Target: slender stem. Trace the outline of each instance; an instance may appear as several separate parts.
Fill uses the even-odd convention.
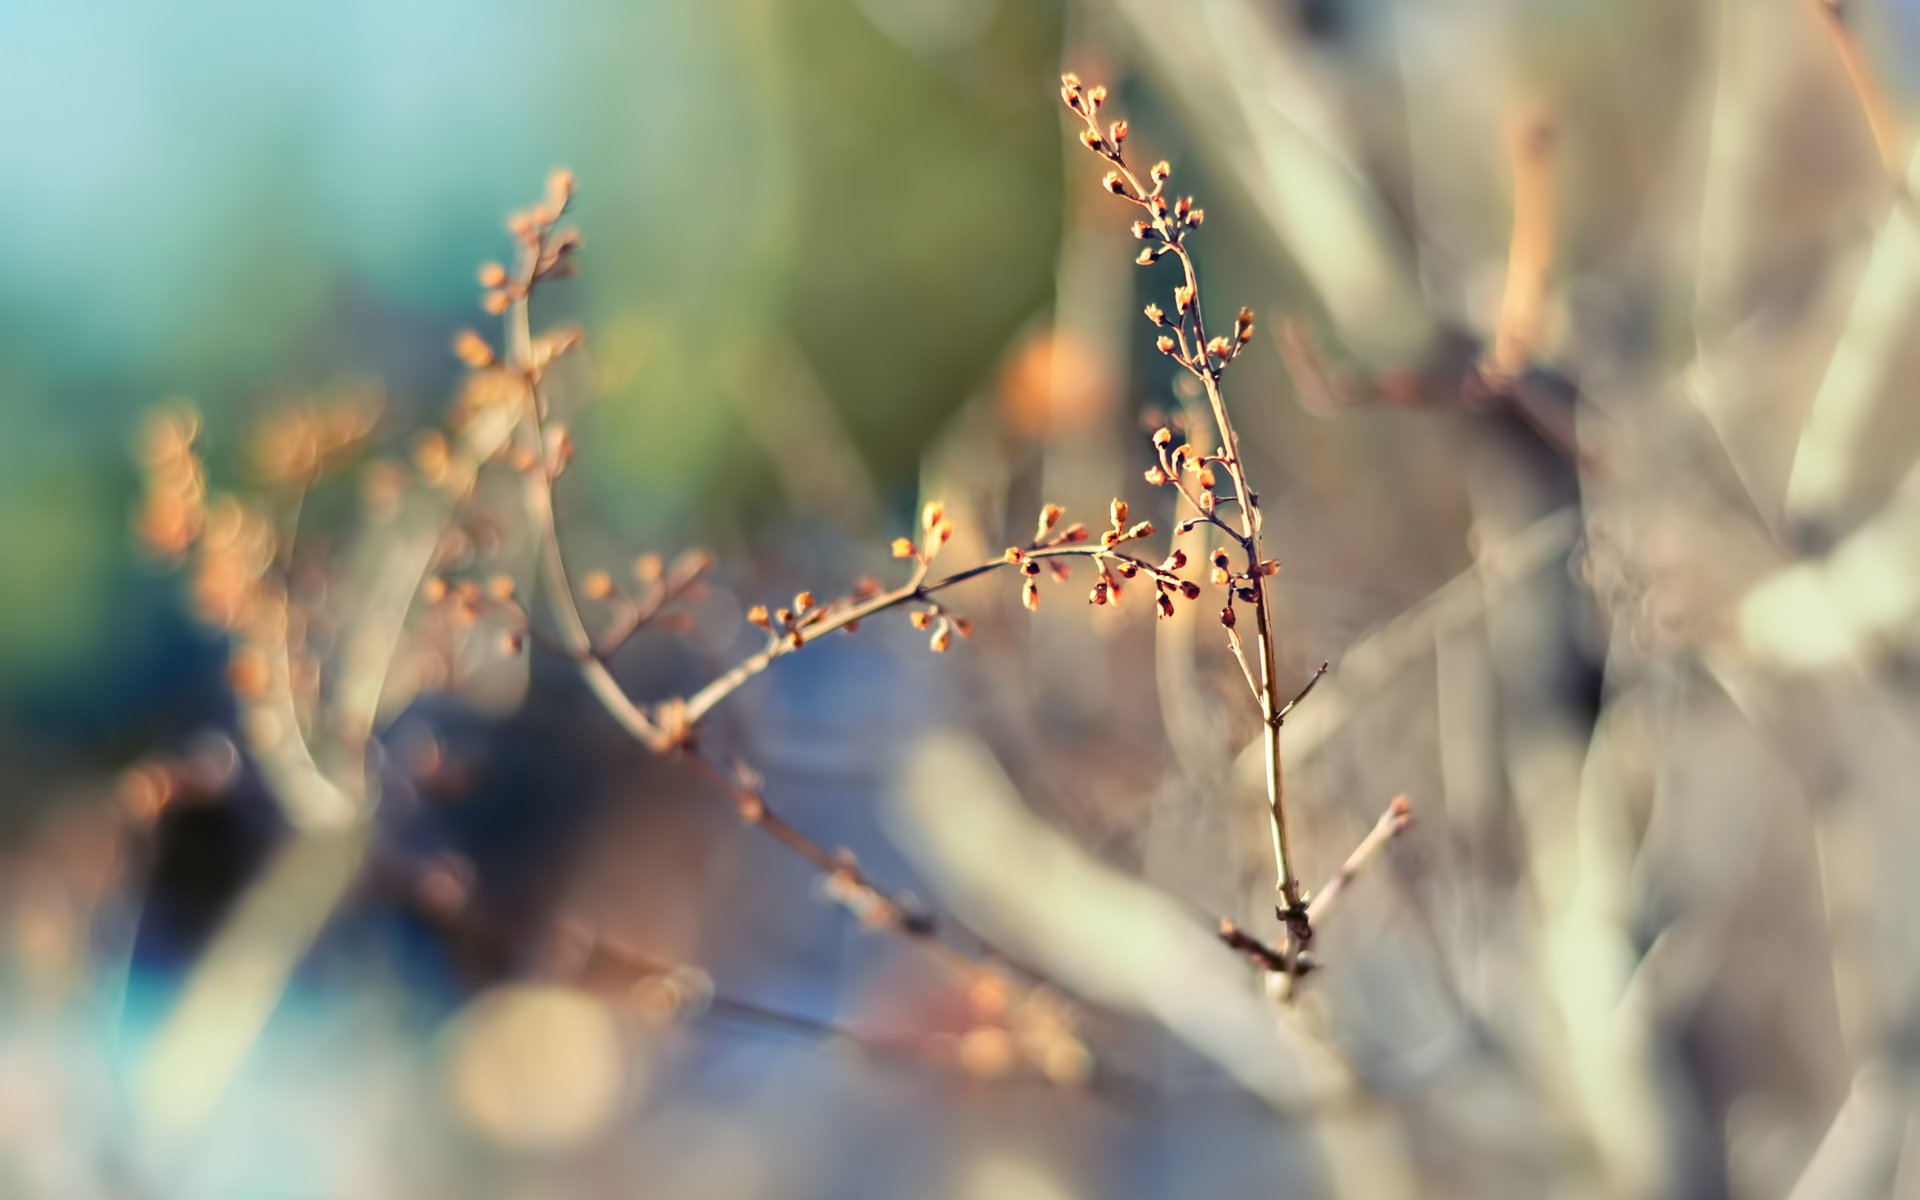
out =
[[[1277,668],[1277,647],[1261,537],[1258,495],[1248,484],[1237,433],[1220,386],[1221,374],[1236,351],[1217,356],[1209,347],[1195,262],[1186,244],[1188,207],[1168,205],[1161,196],[1162,178],[1157,172],[1150,192],[1127,165],[1117,140],[1109,137],[1095,117],[1095,104],[1074,90],[1068,102],[1089,130],[1088,146],[1115,167],[1108,189],[1146,211],[1155,240],[1178,258],[1184,279],[1183,294],[1177,294],[1172,347],[1178,350],[1177,360],[1202,383],[1222,447],[1218,460],[1230,476],[1238,502],[1240,532],[1232,534],[1246,556],[1245,587],[1252,592],[1258,666],[1257,695],[1263,723],[1266,794],[1280,916],[1288,929],[1288,960],[1295,961],[1312,937],[1311,920],[1294,863],[1284,799],[1284,775],[1280,734],[1285,708]],[[1226,527],[1209,509],[1200,509],[1216,524]],[[1192,321],[1192,349],[1188,351],[1187,322]],[[1180,493],[1193,503],[1184,486]]]
[[[696,725],[717,705],[778,660],[825,635],[897,606],[928,601],[935,593],[1015,564],[1005,560],[994,560],[928,582],[924,568],[904,585],[848,605],[820,610],[821,615],[797,630],[799,641],[782,636],[689,696],[685,702],[684,718],[689,727]],[[1175,578],[1154,563],[1098,544],[1076,544],[1032,549],[1023,554],[1026,560],[1073,557],[1126,562],[1158,578]]]
[[[528,472],[527,505],[535,523],[545,588],[560,628],[563,647],[577,665],[587,685],[611,716],[634,738],[655,751],[665,751],[672,744],[665,731],[635,705],[594,652],[595,647],[577,607],[563,557],[554,511],[552,469],[546,454],[539,372],[533,358],[529,308],[530,286],[522,286],[510,309],[508,324],[508,353],[525,380],[528,426],[534,440],[536,462]],[[537,261],[537,251],[529,256]]]
[[[1386,845],[1410,826],[1413,819],[1411,802],[1404,793],[1393,800],[1369,832],[1355,848],[1337,871],[1312,899],[1308,914],[1310,920],[1321,921],[1329,913],[1352,880]]]

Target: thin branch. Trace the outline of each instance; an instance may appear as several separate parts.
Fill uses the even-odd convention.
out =
[[[1410,798],[1403,794],[1394,798],[1369,832],[1355,848],[1341,866],[1313,898],[1309,906],[1309,917],[1316,922],[1323,920],[1332,909],[1355,876],[1395,838],[1406,831],[1413,824],[1413,814]]]
[[[777,637],[766,647],[694,692],[684,701],[686,726],[696,726],[712,709],[776,661],[829,634],[896,607],[929,601],[936,593],[1023,561],[1078,557],[1125,563],[1160,580],[1178,580],[1172,573],[1144,559],[1093,543],[1042,547],[1024,551],[1020,560],[1000,559],[980,564],[928,582],[922,570],[902,586],[853,603],[816,610],[819,615],[795,631],[799,638]]]
[[[1330,662],[1323,661],[1303,688],[1281,708],[1275,717],[1275,724],[1284,723],[1285,718],[1306,698],[1330,669]]]

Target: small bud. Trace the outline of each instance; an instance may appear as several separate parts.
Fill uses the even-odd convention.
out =
[[[503,603],[512,600],[515,594],[515,584],[511,576],[501,572],[491,578],[488,585],[488,592],[494,599]]]
[[[901,559],[914,558],[917,553],[916,547],[910,539],[903,537],[896,537],[891,544],[891,553],[893,557]]]
[[[1041,572],[1041,564],[1038,560],[1032,559],[1028,559],[1021,563],[1021,569],[1024,574],[1029,577],[1033,577],[1038,576]]]
[[[1218,548],[1210,555],[1210,560],[1215,569],[1226,570],[1230,563],[1230,556],[1225,548]]]
[[[1095,85],[1088,96],[1092,105],[1096,110],[1104,103],[1107,96],[1107,89],[1105,85]]]
[[[1156,339],[1155,345],[1157,350],[1161,353],[1168,356],[1174,356],[1176,352],[1176,341],[1172,336],[1163,334]]]
[[[1144,308],[1144,313],[1151,323],[1157,327],[1163,327],[1165,323],[1164,311],[1156,304],[1149,304]]]
[[[928,629],[932,623],[932,616],[929,610],[913,610],[909,615],[910,624],[916,629],[923,630]]]
[[[1025,556],[1025,552],[1017,547],[1010,547],[1003,553],[1003,562],[1011,564],[1021,563]]]
[[[1175,287],[1174,296],[1177,312],[1183,315],[1187,313],[1192,306],[1193,300],[1193,289],[1183,284]]]
[[[1024,581],[1022,591],[1022,602],[1024,607],[1031,611],[1037,611],[1039,604],[1039,594],[1038,581],[1033,578],[1029,578]]]
[[[1104,578],[1094,584],[1089,595],[1089,603],[1098,606],[1108,604],[1108,583]]]
[[[1044,505],[1039,515],[1035,540],[1039,541],[1044,539],[1057,524],[1064,514],[1064,509],[1058,504],[1049,503]]]
[[[934,630],[929,642],[929,649],[935,653],[945,653],[952,645],[952,631],[948,622],[942,620]]]
[[[1128,122],[1123,118],[1110,123],[1108,131],[1108,138],[1116,147],[1125,141],[1129,132]]]
[[[1086,129],[1081,132],[1080,139],[1087,148],[1099,153],[1104,147],[1104,142],[1099,133],[1092,129]]]
[[[444,577],[436,575],[428,578],[423,585],[422,591],[424,599],[429,603],[438,603],[444,600],[449,592],[449,586],[447,581]]]
[[[659,582],[664,574],[664,563],[660,555],[651,553],[639,555],[634,564],[634,573],[637,580],[644,584],[651,585]]]
[[[1150,521],[1141,521],[1130,527],[1124,535],[1125,540],[1133,540],[1150,536],[1155,532],[1155,525]]]
[[[812,593],[807,590],[797,592],[792,603],[796,612],[803,614],[809,611],[814,607],[815,599]]]
[[[1150,170],[1150,175],[1155,185],[1163,183],[1171,177],[1171,169],[1168,162],[1162,160],[1155,163]]]
[[[1191,196],[1180,197],[1175,203],[1173,211],[1177,219],[1184,220],[1192,210],[1193,200]]]
[[[587,573],[582,582],[582,593],[591,599],[603,600],[611,596],[613,589],[611,577],[605,570],[594,570]]]
[[[1182,594],[1186,599],[1191,600],[1197,599],[1201,593],[1201,586],[1192,581],[1183,581],[1180,586]]]
[[[1261,565],[1261,570],[1263,575],[1271,576],[1278,574],[1281,568],[1281,564],[1275,560],[1266,560]]]
[[[1258,599],[1258,593],[1255,588],[1248,586],[1243,586],[1237,589],[1238,598],[1243,601],[1249,603],[1255,603]]]
[[[1211,490],[1217,486],[1217,476],[1210,464],[1204,464],[1196,471],[1196,480],[1203,489]]]
[[[1120,527],[1126,522],[1128,514],[1128,505],[1124,499],[1114,498],[1110,504],[1110,521],[1116,529]]]
[[[1135,260],[1138,265],[1149,265],[1155,262],[1167,251],[1168,247],[1163,243],[1157,243],[1148,246],[1140,251]],[[499,311],[504,311],[504,307]]]
[[[773,618],[776,623],[783,627],[787,627],[793,624],[795,614],[789,608],[782,607],[774,609]]]
[[[1227,338],[1223,336],[1216,336],[1208,340],[1207,347],[1208,353],[1217,358],[1225,359],[1230,357],[1233,349],[1233,343]]]
[[[1152,436],[1152,445],[1163,448],[1171,443],[1173,434],[1170,428],[1163,426],[1155,430]]]
[[[1114,195],[1126,195],[1126,189],[1123,177],[1118,171],[1109,171],[1103,178],[1103,187]]]
[[[572,199],[575,188],[575,178],[571,169],[559,168],[551,172],[547,181],[547,196],[549,205],[556,209],[564,208]]]
[[[1061,539],[1067,543],[1078,543],[1088,540],[1090,535],[1084,524],[1076,523],[1063,532]]]
[[[1188,558],[1184,550],[1175,548],[1160,565],[1162,569],[1168,571],[1177,571],[1183,569],[1187,564]]]
[[[483,369],[494,364],[495,356],[491,346],[474,330],[462,330],[455,337],[453,347],[456,355],[469,367],[476,370]]]
[[[764,605],[754,605],[747,611],[746,618],[749,623],[764,629],[771,629],[771,621],[768,608]]]
[[[504,266],[497,262],[488,262],[480,267],[478,271],[478,281],[484,287],[491,289],[503,286],[507,280],[507,272]]]
[[[1254,329],[1254,313],[1250,308],[1241,307],[1236,318],[1234,337],[1243,345],[1251,341]]]
[[[1157,606],[1160,619],[1167,619],[1173,617],[1175,612],[1174,604],[1166,590],[1158,590],[1157,595]]]
[[[1159,487],[1167,484],[1168,478],[1163,468],[1156,465],[1146,469],[1144,476],[1146,482],[1151,486]]]
[[[1205,215],[1204,209],[1196,207],[1192,209],[1186,218],[1186,223],[1189,228],[1199,228],[1203,223]]]
[[[1103,547],[1110,548],[1118,544],[1121,540],[1122,535],[1120,531],[1116,529],[1109,529],[1102,534],[1101,542]]]
[[[1210,582],[1216,585],[1225,585],[1230,582],[1230,573],[1225,567],[1216,565],[1210,573]]]
[[[1234,627],[1236,623],[1236,616],[1234,608],[1230,604],[1222,609],[1220,619],[1223,626],[1230,629]]]
[[[942,523],[944,515],[944,505],[938,499],[925,503],[921,516],[921,522],[923,530],[931,532]]]

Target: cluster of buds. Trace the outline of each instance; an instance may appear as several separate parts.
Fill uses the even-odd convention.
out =
[[[470,578],[454,579],[442,574],[431,575],[423,582],[421,594],[430,616],[439,616],[454,630],[471,631],[479,627],[483,620],[491,619],[500,629],[497,645],[502,655],[511,656],[521,653],[530,635],[529,619],[512,576],[502,572],[480,579]]]
[[[917,608],[909,614],[909,621],[916,630],[930,631],[929,648],[933,653],[943,653],[951,648],[953,638],[956,633],[961,637],[972,637],[973,625],[970,619],[953,613],[940,603],[930,602],[923,608]]]
[[[1186,268],[1185,281],[1174,289],[1174,313],[1171,319],[1157,303],[1146,306],[1146,317],[1160,332],[1155,348],[1195,375],[1217,380],[1220,371],[1234,360],[1253,335],[1253,313],[1242,307],[1231,336],[1206,336],[1185,243],[1187,234],[1202,226],[1205,214],[1190,195],[1169,199],[1164,188],[1172,173],[1166,161],[1157,162],[1148,170],[1149,185],[1144,186],[1127,165],[1122,149],[1126,134],[1126,121],[1114,121],[1104,132],[1095,116],[1105,96],[1104,87],[1085,88],[1074,74],[1063,75],[1062,100],[1086,125],[1079,137],[1085,146],[1113,165],[1102,179],[1104,189],[1144,210],[1144,216],[1132,224],[1133,237],[1144,244],[1135,261],[1149,266],[1169,254],[1179,256]]]
[[[266,485],[308,484],[349,455],[371,434],[383,408],[380,396],[370,389],[352,389],[327,401],[301,404],[272,415],[254,431],[249,449],[250,469]]]
[[[1039,604],[1039,583],[1043,571],[1050,570],[1057,582],[1070,579],[1070,571],[1064,562],[1056,558],[1045,558],[1035,553],[1079,544],[1089,540],[1090,533],[1084,524],[1076,522],[1064,528],[1059,527],[1065,511],[1059,504],[1048,503],[1043,505],[1038,516],[1033,540],[1026,547],[1008,547],[1003,556],[1003,561],[1018,567],[1022,576],[1022,605],[1030,611],[1037,611]]]
[[[802,590],[795,594],[790,605],[770,609],[765,605],[755,605],[749,609],[746,618],[748,622],[773,634],[777,640],[797,649],[805,642],[807,628],[823,619],[830,610],[817,604],[812,591]]]
[[[1231,471],[1224,456],[1211,454],[1188,443],[1173,445],[1174,433],[1164,426],[1155,431],[1152,438],[1157,460],[1156,464],[1145,471],[1144,478],[1151,486],[1175,486],[1199,511],[1202,516],[1183,520],[1175,532],[1186,533],[1201,521],[1210,518],[1221,498],[1217,494],[1221,471]],[[1191,487],[1182,478],[1188,475],[1192,476]]]
[[[964,1073],[983,1080],[1004,1079],[1024,1067],[1057,1086],[1076,1086],[1086,1082],[1092,1067],[1092,1057],[1079,1034],[1073,1009],[1048,987],[1014,988],[998,973],[982,972],[968,988],[968,1014],[974,1024],[960,1036],[954,1048],[954,1064]]]
[[[930,564],[954,534],[955,527],[945,514],[944,505],[938,500],[928,502],[923,508],[921,516],[922,539],[919,543],[908,537],[896,537],[891,545],[892,557],[913,560],[923,570]]]
[[[135,525],[138,537],[150,554],[170,561],[183,557],[198,539],[206,519],[206,479],[201,460],[195,448],[201,427],[199,412],[189,407],[154,412],[147,420],[140,451],[143,494]]]
[[[502,263],[488,263],[479,268],[478,279],[484,290],[483,306],[490,314],[503,315],[514,302],[524,299],[538,281],[568,277],[574,272],[581,241],[577,230],[560,230],[557,226],[574,198],[575,184],[572,172],[561,168],[550,173],[543,201],[511,215],[506,226],[520,246],[520,260],[517,271],[511,272]]]
[[[1276,560],[1264,560],[1251,570],[1235,571],[1232,564],[1232,557],[1225,548],[1216,548],[1210,556],[1210,578],[1212,583],[1228,589],[1228,597],[1221,613],[1221,623],[1228,629],[1233,629],[1237,622],[1234,606],[1235,600],[1250,604],[1258,601],[1263,578],[1277,574],[1282,565]]]

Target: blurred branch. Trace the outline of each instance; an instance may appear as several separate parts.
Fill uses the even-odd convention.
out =
[[[1518,379],[1529,367],[1540,338],[1548,276],[1554,262],[1554,224],[1555,208],[1551,151],[1555,131],[1546,111],[1535,109],[1516,115],[1506,137],[1513,178],[1513,215],[1505,290],[1487,369],[1497,378]]]
[[[1847,0],[1807,0],[1817,18],[1829,35],[1842,68],[1859,103],[1884,170],[1896,187],[1904,189],[1902,171],[1906,156],[1905,139],[1898,116],[1886,99],[1875,74],[1868,63],[1849,20]]]
[[[1908,162],[1905,141],[1844,16],[1840,0],[1808,0],[1832,39],[1864,112],[1885,169],[1899,192],[1877,233],[1846,320],[1796,446],[1786,497],[1789,516],[1815,528],[1836,522],[1857,487],[1856,459],[1864,452],[1871,420],[1890,390],[1888,372],[1902,341],[1911,331],[1916,303],[1920,303],[1920,235],[1911,198],[1920,157]]]

